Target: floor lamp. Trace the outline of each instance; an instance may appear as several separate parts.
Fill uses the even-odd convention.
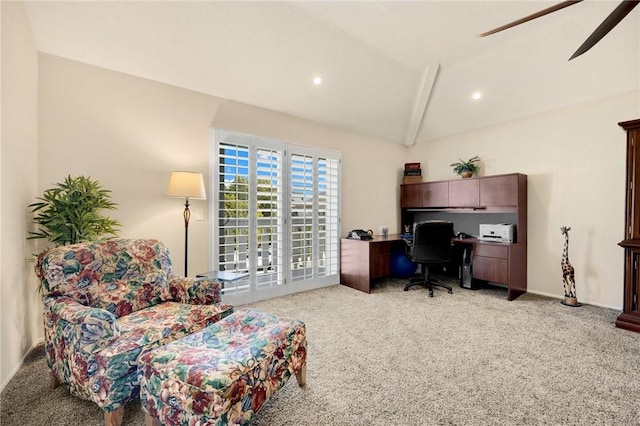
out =
[[[174,171],[171,175],[167,190],[167,195],[172,196],[185,198],[185,209],[183,214],[185,227],[184,269],[184,276],[187,277],[188,253],[188,228],[190,216],[189,203],[189,198],[196,199],[206,199],[206,195],[203,177],[201,173],[178,171]]]

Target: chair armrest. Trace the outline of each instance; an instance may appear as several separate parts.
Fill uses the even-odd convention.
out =
[[[207,278],[192,278],[182,277],[175,274],[171,274],[167,277],[171,293],[174,300],[181,303],[192,304],[210,305],[212,304],[221,303],[221,295],[220,284],[217,279]]]
[[[108,346],[120,337],[120,332],[116,317],[110,312],[103,309],[84,306],[73,299],[68,297],[47,297],[43,300],[45,309],[51,312],[54,316],[68,323],[72,326],[72,330],[65,330],[65,336],[68,336],[75,350],[80,350],[86,353],[95,353],[103,349]]]

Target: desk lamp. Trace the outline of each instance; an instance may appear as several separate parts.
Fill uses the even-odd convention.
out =
[[[185,197],[185,209],[183,214],[185,227],[185,233],[184,276],[187,276],[188,239],[188,228],[190,216],[189,203],[189,198],[196,199],[206,199],[206,194],[203,177],[201,173],[181,171],[174,171],[171,175],[167,190],[167,195],[178,197]]]

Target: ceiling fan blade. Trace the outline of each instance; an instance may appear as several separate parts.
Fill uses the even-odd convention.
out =
[[[557,11],[582,1],[583,0],[574,0],[572,1],[564,1],[555,5],[510,23],[502,26],[481,34],[477,37],[484,37],[507,29],[529,21],[540,17],[553,12]]]
[[[604,20],[581,46],[577,50],[571,57],[569,61],[579,56],[587,51],[597,43],[622,20],[633,8],[637,6],[640,1],[631,1],[627,0],[621,2],[611,14]]]

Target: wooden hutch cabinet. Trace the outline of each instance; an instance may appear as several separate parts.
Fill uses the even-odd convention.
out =
[[[454,240],[454,243],[473,245],[473,278],[507,286],[507,299],[512,300],[527,292],[527,175],[514,173],[510,174],[464,179],[401,185],[401,207],[402,224],[414,223],[414,215],[429,212],[465,214],[512,214],[516,225],[516,241],[512,243],[485,242],[470,238],[459,241]]]
[[[625,228],[625,239],[618,244],[625,250],[624,277],[624,290],[623,311],[616,319],[616,326],[640,333],[640,307],[638,301],[638,295],[640,291],[640,275],[639,271],[640,251],[640,187],[640,146],[640,119],[618,123],[627,133],[626,156],[627,160],[626,171],[626,205]]]
[[[467,179],[465,180],[449,181],[448,185],[449,205],[463,207],[476,207],[480,205],[479,179]]]
[[[401,203],[403,208],[448,207],[449,203],[449,183],[444,181],[442,182],[433,182],[414,184],[407,184],[401,185]]]

